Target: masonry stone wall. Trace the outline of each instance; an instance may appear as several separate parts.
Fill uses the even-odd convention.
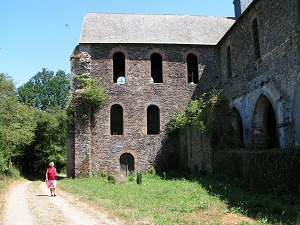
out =
[[[262,95],[266,96],[271,103],[276,115],[277,130],[280,147],[289,147],[295,145],[295,136],[299,136],[299,133],[295,133],[295,120],[292,114],[293,108],[292,102],[295,95],[295,88],[300,76],[299,71],[300,66],[299,53],[299,22],[297,1],[291,0],[273,0],[267,1],[261,0],[257,0],[237,21],[225,36],[219,44],[221,55],[221,66],[223,87],[226,95],[231,101],[232,107],[236,107],[241,115],[244,127],[244,131],[245,143],[248,148],[255,148],[259,145],[255,144],[258,138],[263,138],[264,134],[259,129],[255,129],[256,126],[254,116],[256,113],[256,105],[259,98]],[[254,49],[252,29],[252,21],[256,18],[258,22],[259,41],[261,57],[256,61],[254,57]],[[231,58],[232,76],[230,79],[227,74],[227,46],[231,47]]]
[[[298,146],[300,142],[300,123],[299,119],[300,109],[299,99],[300,95],[300,62],[299,57],[300,47],[300,16],[298,0],[255,0],[237,20],[217,45],[206,46],[204,45],[158,44],[80,44],[75,49],[71,58],[71,89],[73,96],[77,97],[79,92],[74,76],[84,73],[98,79],[108,94],[108,102],[93,115],[89,114],[88,107],[78,103],[75,110],[75,135],[69,135],[68,145],[69,153],[68,167],[73,167],[67,171],[75,171],[75,176],[89,176],[102,170],[116,173],[120,172],[120,156],[126,152],[133,156],[136,170],[147,171],[152,164],[162,171],[178,167],[196,172],[197,170],[210,172],[212,168],[211,159],[212,151],[208,141],[204,138],[192,127],[184,129],[179,136],[166,134],[166,128],[169,121],[181,110],[185,109],[190,99],[195,98],[210,91],[215,87],[223,89],[225,95],[229,100],[231,108],[235,108],[240,115],[242,122],[242,133],[245,149],[257,149],[268,148],[267,141],[270,132],[267,128],[270,117],[275,126],[278,145],[282,148]],[[123,107],[124,135],[110,135],[110,109],[115,103]],[[126,84],[113,83],[113,54],[117,52],[122,52],[125,57],[125,72]],[[160,117],[160,133],[147,135],[147,108],[150,104],[159,107]],[[158,53],[162,56],[163,78],[163,83],[150,83],[151,65],[150,57],[152,53]],[[198,57],[199,84],[188,84],[186,56],[191,52]],[[252,24],[255,18],[257,22],[260,57],[256,60]],[[227,75],[228,65],[228,45],[231,51],[231,75]]]
[[[179,153],[179,168],[184,171],[187,171],[193,173],[201,173],[205,174],[212,173],[213,169],[213,152],[210,143],[210,138],[206,135],[199,132],[199,127],[192,125],[187,125],[180,129],[179,136],[178,155]]]
[[[105,105],[98,110],[89,121],[82,122],[83,115],[87,114],[79,103],[76,110],[75,131],[75,176],[88,176],[93,173],[97,173],[103,170],[115,173],[120,172],[120,158],[122,154],[129,153],[134,156],[135,170],[146,171],[154,164],[158,170],[165,170],[177,168],[177,151],[176,138],[166,135],[166,128],[169,121],[181,110],[185,109],[190,99],[211,89],[211,84],[217,83],[218,75],[218,52],[215,47],[205,46],[201,47],[184,45],[147,45],[131,44],[123,45],[101,44],[93,44],[87,45],[81,44],[77,55],[90,55],[89,66],[82,66],[76,57],[73,57],[73,77],[81,72],[77,67],[89,68],[85,73],[90,74],[91,77],[99,79],[101,84],[106,90],[109,97]],[[122,105],[123,111],[124,131],[123,135],[110,135],[110,109],[114,104]],[[114,52],[122,52],[125,56],[125,72],[126,84],[113,83],[113,61],[112,57]],[[158,106],[160,114],[160,134],[147,134],[147,108],[150,104]],[[186,55],[191,52],[198,56],[199,72],[199,84],[188,84],[187,73]],[[162,56],[163,76],[163,83],[150,83],[151,65],[150,57],[152,53],[158,53]],[[72,86],[76,88],[76,81]]]

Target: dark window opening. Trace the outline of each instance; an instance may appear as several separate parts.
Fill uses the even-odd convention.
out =
[[[135,171],[134,158],[131,153],[125,153],[121,155],[120,160],[120,169],[122,174],[127,175],[131,172],[134,172]]]
[[[118,105],[113,105],[111,108],[110,119],[111,135],[122,135],[123,133],[123,110],[122,106]]]
[[[157,53],[153,53],[151,56],[151,76],[155,84],[156,83],[162,83],[163,81],[162,63],[162,59],[161,55]]]
[[[123,53],[119,52],[118,52],[113,55],[113,79],[114,83],[117,83],[119,77],[124,77],[124,81],[125,79],[125,57]]]
[[[231,78],[232,76],[232,67],[231,62],[232,64],[231,59],[231,49],[229,45],[227,48],[227,74],[228,78]]]
[[[160,121],[159,108],[157,106],[151,105],[147,108],[147,134],[159,134],[160,132]]]
[[[198,84],[198,78],[199,80],[198,71],[198,62],[197,57],[193,54],[188,54],[187,57],[187,62],[188,78],[188,83],[191,83]]]
[[[255,61],[259,59],[261,57],[260,48],[259,37],[258,24],[257,19],[254,19],[252,23],[253,40],[254,44],[254,51]]]

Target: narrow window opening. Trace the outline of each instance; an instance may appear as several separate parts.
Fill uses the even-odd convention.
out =
[[[255,61],[259,59],[261,56],[260,50],[259,35],[258,24],[257,19],[254,19],[252,23],[253,40],[254,44],[254,51]]]
[[[191,83],[198,84],[199,77],[198,74],[198,61],[197,57],[193,54],[188,54],[187,57],[187,62],[188,78],[188,83]]]
[[[116,52],[113,56],[113,79],[114,83],[117,83],[119,77],[124,77],[124,83],[125,81],[125,58],[124,54],[120,52]]]
[[[159,134],[160,132],[160,120],[159,109],[158,107],[154,105],[150,105],[147,109],[147,134]]]
[[[110,120],[111,126],[111,135],[122,135],[123,133],[123,110],[122,106],[118,105],[113,105],[111,108]]]
[[[227,48],[227,77],[230,79],[232,76],[232,67],[231,62],[232,64],[231,57],[231,49],[229,45]]]
[[[151,56],[151,78],[153,79],[154,83],[162,83],[163,81],[162,61],[162,59],[161,55],[157,53],[153,53]]]

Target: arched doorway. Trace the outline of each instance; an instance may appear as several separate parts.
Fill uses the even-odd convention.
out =
[[[129,153],[125,153],[120,156],[120,172],[125,175],[128,175],[129,173],[134,171],[135,170],[134,159],[133,155]]]
[[[253,147],[259,149],[270,149],[274,148],[278,146],[277,128],[276,117],[275,112],[271,103],[268,98],[264,95],[261,95],[258,100],[255,109],[254,113],[253,130]]]

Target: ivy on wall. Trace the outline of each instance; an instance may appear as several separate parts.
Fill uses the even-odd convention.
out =
[[[229,106],[228,101],[222,94],[222,90],[213,89],[211,93],[208,94],[204,93],[200,98],[191,100],[188,104],[187,108],[183,111],[178,112],[174,119],[169,122],[167,128],[169,133],[174,133],[180,131],[178,130],[187,125],[194,125],[198,127],[200,133],[204,133],[210,138],[211,142],[211,146],[216,149],[234,148],[239,145],[238,140],[233,134],[234,132],[228,112],[229,112]]]
[[[84,90],[81,94],[80,92],[80,97],[88,104],[93,108],[103,105],[106,101],[108,97],[105,91],[105,90],[100,84],[98,79],[92,78],[87,74],[82,74],[84,75],[78,75],[74,78],[78,83],[78,88],[84,89]]]

